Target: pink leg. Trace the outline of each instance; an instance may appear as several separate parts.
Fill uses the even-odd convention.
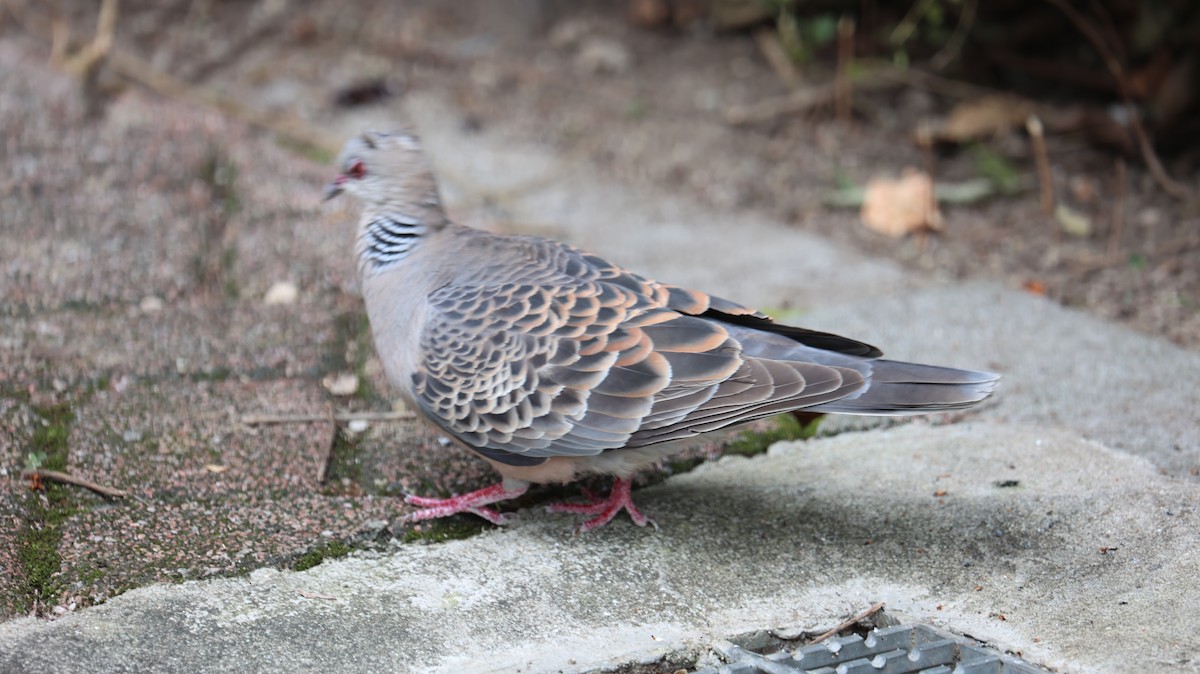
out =
[[[422,509],[403,516],[401,520],[411,522],[427,520],[467,512],[475,514],[498,526],[505,522],[503,515],[495,510],[484,506],[520,496],[528,489],[528,483],[514,481],[507,484],[503,482],[483,489],[445,499],[428,498],[410,495],[405,497],[406,503],[420,507]]]
[[[640,512],[631,500],[631,481],[626,478],[615,478],[609,497],[602,499],[595,498],[589,503],[578,504],[566,503],[550,504],[549,509],[554,512],[565,512],[597,516],[586,521],[578,527],[581,533],[603,526],[612,520],[621,510],[625,510],[637,526],[653,525],[657,529],[657,524]]]

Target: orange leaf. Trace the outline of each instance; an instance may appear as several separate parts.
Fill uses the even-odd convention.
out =
[[[934,200],[933,183],[929,176],[923,172],[910,169],[898,180],[872,179],[866,187],[860,217],[865,225],[872,230],[897,238],[916,231],[941,230],[943,226],[943,218]]]

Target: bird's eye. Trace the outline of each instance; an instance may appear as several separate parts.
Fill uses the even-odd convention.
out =
[[[367,173],[365,165],[362,160],[354,160],[347,168],[345,171],[346,175],[357,180],[363,178]]]

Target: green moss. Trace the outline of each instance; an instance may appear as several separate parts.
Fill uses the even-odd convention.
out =
[[[342,486],[343,481],[347,480],[353,484],[361,486],[363,477],[362,458],[359,449],[359,440],[361,436],[350,434],[339,429],[332,440],[328,465],[325,475],[325,481],[328,486],[325,491],[329,494],[342,494],[346,491]]]
[[[809,439],[815,436],[820,422],[823,417],[818,416],[805,423],[791,413],[778,415],[772,419],[774,427],[761,431],[745,431],[736,439],[726,445],[723,453],[745,456],[753,456],[763,453],[773,444],[780,441]]]
[[[358,377],[358,387],[353,395],[357,398],[366,401],[380,401],[381,397],[371,384],[366,372],[366,364],[373,350],[372,334],[368,316],[363,308],[352,311],[342,312],[335,317],[335,337],[326,361],[329,372],[339,372],[352,369]]]
[[[333,559],[345,556],[354,550],[352,546],[340,541],[330,541],[309,552],[302,555],[293,563],[293,570],[300,571],[310,569],[320,564],[327,559]]]
[[[209,151],[198,171],[200,177],[209,187],[213,200],[219,208],[222,216],[226,219],[241,209],[241,203],[237,193],[236,185],[238,176],[238,167],[226,154],[222,148],[214,145]]]
[[[222,288],[226,299],[236,302],[240,297],[240,288],[236,276],[236,263],[238,255],[236,247],[228,247],[223,252],[221,258],[221,271],[223,278]]]
[[[413,543],[417,542],[436,543],[469,538],[479,534],[492,526],[485,521],[475,516],[468,516],[464,515],[433,520],[421,524],[407,530],[402,537],[403,543]]]
[[[707,460],[702,456],[686,456],[671,459],[667,461],[666,466],[670,474],[679,474],[688,472]]]
[[[197,177],[207,186],[212,207],[207,209],[198,229],[199,247],[192,260],[194,274],[198,282],[214,290],[221,290],[227,299],[236,300],[241,292],[235,276],[236,248],[226,243],[230,221],[242,208],[237,186],[238,174],[237,166],[220,146],[212,145],[197,170]]]
[[[105,572],[96,567],[90,566],[78,570],[77,575],[78,579],[85,584],[94,585],[104,578]]]
[[[47,517],[48,509],[39,505],[30,509],[31,520],[18,539],[18,555],[23,573],[22,601],[25,612],[33,609],[35,600],[53,601],[63,589],[63,582],[55,577],[61,569],[61,560],[57,547],[61,537],[61,531],[49,522]]]
[[[84,395],[89,397],[97,391],[106,391],[110,385],[110,378],[102,375],[90,380],[85,384],[83,391]]]
[[[67,299],[61,304],[61,308],[65,310],[96,313],[102,310],[103,306],[98,303],[81,299]]]
[[[58,547],[61,540],[63,523],[70,517],[80,511],[71,493],[62,484],[44,483],[45,496],[32,492],[26,493],[25,502],[27,520],[17,539],[17,554],[22,570],[21,602],[30,611],[38,601],[53,602],[63,590],[64,584],[60,577],[61,563]],[[44,422],[33,434],[29,441],[28,454],[37,457],[38,468],[65,472],[68,462],[70,426],[75,418],[68,403],[35,408]]]
[[[42,463],[42,467],[53,470],[65,470],[68,457],[68,442],[70,426],[74,420],[74,416],[68,403],[59,404],[34,408],[44,421],[33,434],[30,441],[30,452],[35,453],[43,453],[46,457]]]
[[[28,389],[6,388],[0,388],[0,398],[13,400],[28,404],[31,400],[32,397]]]
[[[233,372],[230,368],[224,367],[217,367],[210,370],[204,371],[194,371],[187,374],[188,379],[193,382],[201,382],[205,381],[212,382],[220,382],[228,380],[233,376]]]

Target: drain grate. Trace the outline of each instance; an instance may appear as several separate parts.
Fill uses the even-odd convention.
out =
[[[716,669],[697,670],[697,674],[1043,674],[1047,671],[1017,658],[997,652],[969,639],[953,635],[923,624],[909,624],[871,630],[865,638],[855,635],[830,639],[792,651],[784,651],[764,656],[731,644],[720,653],[728,663]]]

